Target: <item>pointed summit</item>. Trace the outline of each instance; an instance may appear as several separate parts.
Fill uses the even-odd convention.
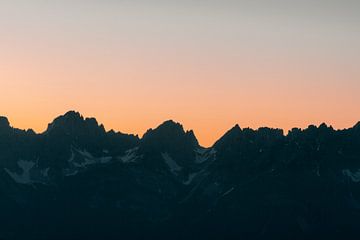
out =
[[[193,130],[189,130],[191,131],[187,131],[186,134],[186,135],[188,139],[192,144],[194,146],[199,146],[199,143],[197,139]]]
[[[164,122],[156,128],[156,130],[171,131],[185,132],[184,131],[183,126],[179,123],[172,120],[168,120]]]
[[[186,132],[181,124],[173,121],[174,120],[168,120],[160,125],[155,129],[150,129],[145,133],[143,137],[143,141],[145,145],[151,145],[155,144],[159,146],[165,146],[165,148],[170,147],[174,147],[175,148],[179,146],[198,146],[198,142],[193,131],[188,131]]]
[[[99,126],[97,120],[94,118],[88,118],[84,119],[84,118],[79,112],[73,111],[69,111],[63,115],[58,117],[50,124],[49,125],[47,130],[46,133],[50,133],[57,132],[55,133],[76,134],[83,134],[92,132],[93,133],[104,133],[105,131],[103,124]]]
[[[227,144],[230,142],[232,142],[239,138],[241,135],[242,131],[239,125],[237,123],[236,125],[224,134],[214,145],[215,148],[221,147],[222,145]]]
[[[332,132],[333,131],[335,130],[333,128],[330,124],[329,127],[326,123],[322,123],[318,128],[318,129],[320,132],[321,133],[326,133],[328,134]]]
[[[241,131],[241,129],[239,125],[240,124],[236,124],[230,131]]]
[[[239,125],[237,124],[232,128],[226,133],[225,133],[224,137],[236,137],[240,135],[242,131]]]
[[[242,131],[239,125],[237,123],[235,126],[231,128],[228,132],[225,133],[224,137],[227,136],[235,136],[239,135]]]
[[[155,129],[150,129],[145,133],[143,138],[145,139],[150,137],[150,138],[154,136],[162,135],[165,137],[170,136],[168,137],[175,136],[185,135],[185,132],[182,125],[179,123],[173,121],[173,120],[170,120],[166,121],[160,125]]]
[[[319,128],[327,129],[328,127],[326,123],[323,123],[319,125]]]
[[[10,124],[7,118],[3,116],[0,116],[0,129],[6,128],[10,128]]]
[[[323,123],[319,125],[319,129],[322,130],[320,129],[325,130],[333,130],[333,127],[330,125],[325,124],[327,123]]]
[[[10,124],[7,118],[5,117],[0,116],[0,133],[3,132],[8,132],[11,128]]]
[[[62,117],[68,119],[82,119],[82,120],[84,119],[82,115],[78,112],[74,111],[69,111],[62,116]],[[60,116],[59,118],[61,118]]]
[[[65,129],[69,130],[77,127],[83,123],[84,121],[84,119],[79,112],[71,111],[69,111],[63,115],[56,118],[55,118],[53,122],[49,124],[48,128],[46,132],[56,131],[57,130],[62,129],[66,130]]]
[[[66,112],[64,115],[58,116],[60,117],[55,118],[54,122],[58,122],[63,121],[63,122],[68,121],[83,121],[84,119],[82,115],[78,112],[74,111],[70,111]]]

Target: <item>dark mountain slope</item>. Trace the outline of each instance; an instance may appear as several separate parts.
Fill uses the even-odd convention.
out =
[[[257,130],[242,129],[237,125],[229,131],[209,149],[200,146],[193,131],[185,131],[181,124],[171,121],[166,121],[155,129],[151,129],[141,138],[112,131],[106,132],[104,127],[93,118],[85,118],[73,110],[55,119],[44,133],[38,134],[31,130],[26,131],[13,128],[5,117],[0,117],[0,239],[219,239],[355,239],[360,233],[358,220],[360,215],[360,122],[350,129],[336,130],[326,125],[310,126],[306,129],[292,129],[286,136],[281,129],[261,128]]]

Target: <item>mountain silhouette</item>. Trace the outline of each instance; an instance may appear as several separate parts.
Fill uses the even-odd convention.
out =
[[[0,129],[6,129],[10,128],[10,124],[7,118],[5,117],[0,117]]]
[[[145,144],[147,143],[152,144],[150,143],[155,143],[161,147],[169,147],[172,145],[176,147],[185,146],[193,148],[195,147],[199,147],[198,141],[195,136],[193,131],[189,131],[185,132],[182,125],[171,120],[165,122],[153,130],[153,129],[148,130],[144,135],[142,140]]]
[[[282,130],[264,127],[256,130],[236,125],[227,132],[210,148],[205,148],[200,145],[193,131],[185,131],[181,124],[170,120],[146,132],[142,138],[112,130],[108,131],[94,118],[85,118],[78,112],[70,111],[54,120],[43,133],[13,128],[6,117],[0,117],[0,239],[356,239],[360,232],[360,122],[350,129],[336,130],[324,123],[319,126],[310,125],[307,129],[293,128],[286,136]]]
[[[84,119],[84,118],[80,113],[73,111],[69,111],[64,115],[57,118],[49,125],[46,131],[47,134],[52,134],[57,133],[71,135],[84,135],[88,134],[99,135],[106,133],[103,125],[99,126],[95,118],[88,118]]]

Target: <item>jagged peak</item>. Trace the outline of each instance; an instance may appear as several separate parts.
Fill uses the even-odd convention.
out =
[[[323,123],[319,125],[318,129],[324,131],[333,131],[334,130],[332,126],[330,125],[325,124],[327,123]]]
[[[55,129],[61,129],[71,131],[76,131],[82,129],[80,128],[99,129],[103,132],[105,132],[105,129],[103,125],[99,125],[96,119],[94,118],[84,118],[82,114],[76,111],[69,111],[66,113],[56,118],[53,122],[48,125],[48,128],[46,132],[50,132]]]
[[[73,110],[71,110],[67,112],[63,115],[63,117],[70,118],[79,118],[83,119],[83,117],[81,113],[80,112]]]
[[[0,117],[0,128],[10,128],[10,123],[7,117],[1,116]]]
[[[3,116],[0,116],[0,131],[4,132],[8,132],[12,130],[19,133],[21,132],[33,135],[36,135],[36,132],[32,129],[28,129],[26,130],[14,128],[11,126],[9,121],[7,117]]]
[[[164,128],[169,128],[178,129],[184,131],[182,124],[179,123],[173,120],[167,120],[157,127],[157,129]]]
[[[330,125],[325,124],[327,123],[322,123],[318,126],[317,126],[313,124],[310,125],[306,128],[301,131],[303,132],[312,134],[316,134],[329,132],[334,131],[333,127]]]
[[[73,119],[84,120],[84,119],[81,113],[73,110],[69,111],[68,111],[65,113],[56,117],[54,120],[54,121],[58,120],[62,120],[66,119],[69,120]]]
[[[319,127],[320,128],[328,128],[328,125],[324,122],[320,124]]]
[[[231,141],[236,138],[239,137],[242,132],[242,130],[238,124],[236,124],[236,125],[226,132],[214,145],[215,148],[228,142],[229,141]]]
[[[198,141],[195,136],[194,132],[191,130],[185,132],[183,125],[179,123],[172,120],[167,120],[154,129],[149,129],[144,135],[142,139],[146,142],[151,139],[159,141],[166,143],[170,143],[174,141],[179,141],[179,139],[184,139],[180,141],[187,141],[191,142],[192,145],[198,145]]]
[[[194,146],[198,146],[199,144],[199,143],[193,130],[190,130],[186,132],[186,135],[190,141],[191,141]]]
[[[237,124],[230,130],[237,131],[241,131],[241,126],[240,128],[239,124]]]
[[[178,133],[185,134],[185,132],[182,125],[179,123],[172,120],[167,120],[154,129],[150,129],[144,134],[144,138],[145,138],[152,134],[161,132],[165,132],[169,134],[174,133]]]
[[[262,134],[275,136],[275,135],[279,137],[281,136],[282,138],[284,135],[284,130],[279,128],[260,127],[257,131],[258,133],[262,133]]]
[[[0,133],[8,133],[11,129],[11,127],[8,119],[5,117],[0,116]]]
[[[61,115],[57,117],[53,120],[52,124],[57,123],[61,123],[78,121],[79,122],[84,121],[84,117],[78,112],[74,111],[69,111],[62,115]]]
[[[196,135],[195,134],[193,130],[189,130],[185,132],[187,133],[186,134],[192,135]]]
[[[320,129],[329,130],[334,130],[332,126],[325,123],[321,123],[318,128]]]
[[[226,132],[224,136],[228,135],[237,134],[241,133],[242,131],[241,127],[237,124],[236,125],[231,128],[231,129]]]

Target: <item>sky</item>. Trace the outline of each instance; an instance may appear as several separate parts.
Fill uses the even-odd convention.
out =
[[[300,1],[272,0],[191,0],[176,1],[144,0],[0,0],[0,115],[6,115],[13,126],[24,129],[31,128],[41,133],[54,118],[70,110],[77,110],[85,116],[94,116],[109,129],[142,135],[147,129],[155,127],[169,118],[182,123],[186,129],[193,129],[201,144],[209,147],[229,129],[237,123],[242,127],[257,128],[263,126],[281,128],[288,130],[294,127],[304,128],[311,124],[327,123],[338,129],[352,127],[360,118],[360,1],[342,0],[304,0]]]

